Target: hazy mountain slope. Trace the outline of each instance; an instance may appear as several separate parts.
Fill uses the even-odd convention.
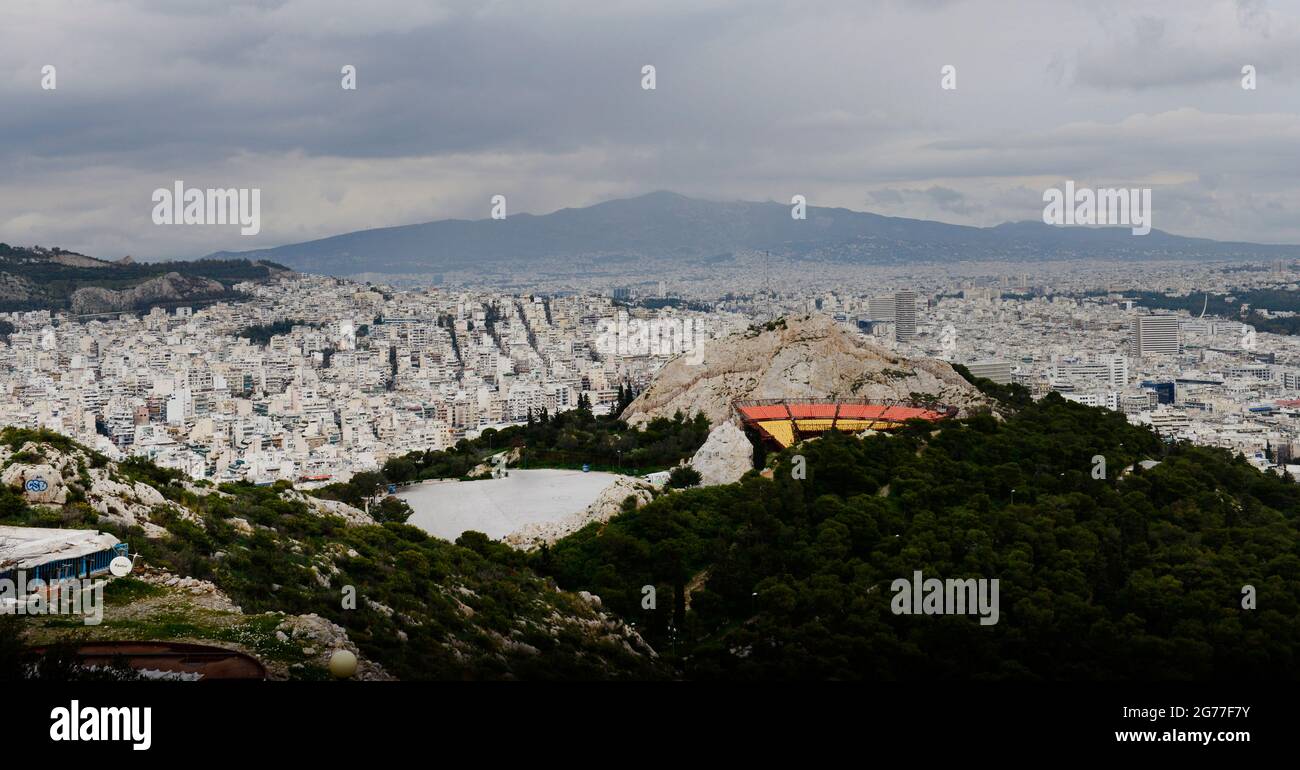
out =
[[[794,220],[786,203],[720,202],[693,199],[665,191],[578,208],[567,208],[546,215],[514,214],[503,220],[449,220],[353,232],[313,241],[239,253],[219,252],[213,258],[241,257],[274,260],[301,271],[340,275],[362,272],[426,272],[494,263],[525,262],[544,257],[601,257],[640,256],[673,260],[699,259],[740,250],[765,251],[790,257],[871,262],[997,258],[1004,259],[1099,257],[1120,258],[1300,258],[1300,247],[1219,242],[1176,236],[1156,230],[1145,236],[1133,236],[1128,228],[1051,227],[1035,221],[981,228],[886,216],[837,208],[808,207],[806,220]]]

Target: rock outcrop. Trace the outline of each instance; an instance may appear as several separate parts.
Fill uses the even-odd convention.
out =
[[[511,449],[493,454],[485,461],[474,467],[466,476],[473,478],[493,476],[501,468],[515,467],[520,461],[523,452],[518,446]]]
[[[364,655],[350,638],[346,629],[314,613],[299,615],[280,613],[264,613],[246,616],[242,609],[212,582],[174,574],[164,569],[142,566],[131,572],[131,577],[185,597],[184,605],[167,604],[174,612],[185,612],[196,608],[210,624],[221,614],[254,618],[278,616],[279,620],[274,632],[274,638],[280,644],[298,649],[308,660],[288,666],[244,645],[221,640],[220,646],[237,649],[258,657],[267,667],[272,679],[291,678],[294,669],[311,668],[327,670],[331,654],[337,650],[348,650],[358,657],[358,668],[354,679],[370,681],[395,679],[380,664]],[[228,624],[238,623],[239,618],[223,617],[222,622]],[[220,640],[197,639],[193,641],[210,644]],[[122,614],[131,615],[132,608],[121,609]],[[238,640],[239,634],[231,634]]]
[[[168,537],[169,531],[155,521],[159,512],[165,511],[196,524],[203,521],[193,510],[169,499],[153,485],[127,477],[112,460],[98,466],[81,446],[65,451],[48,444],[28,441],[16,452],[7,446],[0,446],[0,464],[8,462],[0,473],[0,482],[23,495],[29,503],[38,505],[88,508],[95,513],[89,521],[126,527],[140,527],[149,539]],[[351,527],[374,524],[374,519],[365,512],[343,502],[318,498],[291,489],[280,492],[283,499],[304,504],[314,515],[340,517]],[[230,496],[211,486],[200,486],[185,479],[178,485],[197,496]],[[236,519],[236,530],[246,534],[253,533],[247,520]],[[40,459],[23,462],[13,460],[24,457]]]
[[[156,507],[169,508],[182,518],[197,522],[197,518],[190,510],[169,501],[155,488],[142,482],[132,482],[123,478],[117,478],[110,467],[90,469],[88,473],[91,483],[85,493],[87,502],[101,517],[103,521],[128,527],[139,526],[143,528],[147,536],[153,538],[166,536],[166,530],[150,521]]]
[[[62,505],[66,502],[67,490],[63,482],[61,474],[56,468],[48,464],[32,464],[14,463],[5,468],[0,479],[7,486],[21,490],[29,503]]]
[[[363,681],[390,681],[396,678],[386,672],[380,664],[364,657],[344,628],[314,613],[304,615],[287,615],[276,631],[277,639],[302,645],[302,652],[310,658],[313,666],[323,669],[328,669],[330,656],[337,650],[348,650],[358,657],[358,668],[353,678]]]
[[[195,276],[184,276],[176,272],[171,272],[127,289],[113,290],[100,287],[83,287],[72,293],[70,300],[70,309],[73,314],[84,314],[127,311],[163,302],[198,300],[221,296],[226,292],[224,285],[213,279]]]
[[[188,594],[193,604],[204,609],[242,614],[242,609],[212,582],[191,577],[177,575],[163,569],[142,566],[131,571],[131,576],[151,585],[172,589]]]
[[[119,474],[111,463],[102,467],[88,467],[89,456],[80,448],[64,451],[47,444],[28,442],[16,453],[5,447],[0,447],[0,463],[12,457],[41,457],[42,463],[11,462],[0,475],[0,482],[23,493],[28,503],[53,506],[69,506],[77,499],[94,511],[103,522],[129,527],[140,526],[149,538],[165,536],[167,531],[150,521],[156,508],[166,508],[191,521],[198,520],[193,512],[168,500],[155,488],[143,482],[130,480]]]
[[[701,476],[701,485],[706,486],[733,483],[753,467],[753,446],[741,428],[732,421],[728,420],[714,427],[705,442],[691,459],[690,464]]]
[[[344,519],[349,526],[363,526],[375,523],[374,519],[364,511],[346,503],[305,494],[293,489],[282,491],[280,496],[286,500],[303,503],[315,514],[325,516],[335,516]]]
[[[912,394],[926,394],[963,412],[984,402],[983,396],[948,364],[938,360],[904,358],[846,329],[829,317],[817,315],[779,322],[770,330],[751,331],[709,342],[700,364],[681,356],[669,362],[623,414],[628,423],[639,426],[658,416],[669,417],[679,411],[686,415],[702,413],[716,426],[732,418],[732,402],[741,399],[814,397],[819,398],[864,398],[883,401],[905,400]]]

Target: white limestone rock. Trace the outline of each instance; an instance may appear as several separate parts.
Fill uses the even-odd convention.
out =
[[[175,512],[181,518],[198,524],[202,520],[196,513],[167,499],[153,487],[140,482],[129,483],[113,479],[109,468],[98,468],[89,470],[91,482],[90,487],[86,492],[87,502],[103,518],[112,523],[124,526],[140,526],[144,528],[148,537],[155,538],[167,532],[151,522],[154,508],[165,507]]]
[[[701,475],[701,486],[707,486],[734,483],[753,467],[753,446],[743,431],[734,421],[728,420],[713,428],[704,443],[690,461],[690,466]]]
[[[343,518],[349,526],[363,526],[375,523],[374,519],[364,511],[339,501],[324,499],[305,494],[296,490],[287,490],[281,493],[282,498],[291,501],[304,503],[314,514]]]
[[[5,468],[0,479],[8,486],[21,490],[28,503],[63,505],[66,501],[67,491],[60,474],[51,464],[28,464],[16,463]]]

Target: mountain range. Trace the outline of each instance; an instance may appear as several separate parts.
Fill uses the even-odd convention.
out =
[[[244,252],[217,252],[209,258],[269,259],[298,271],[336,275],[367,273],[425,273],[489,266],[525,265],[547,259],[611,261],[631,259],[702,262],[744,251],[767,252],[778,257],[871,264],[926,261],[1075,259],[1279,259],[1300,257],[1300,246],[1225,242],[1179,236],[1154,229],[1145,236],[1134,236],[1127,227],[1057,227],[1031,221],[979,227],[887,216],[841,208],[808,207],[806,220],[793,219],[790,205],[772,202],[714,202],[663,191],[540,215],[513,214],[502,220],[449,220],[357,231],[306,242]]]

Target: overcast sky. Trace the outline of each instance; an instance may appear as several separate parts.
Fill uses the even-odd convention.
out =
[[[1183,235],[1300,244],[1300,3],[1256,0],[952,0],[744,0],[443,0],[227,0],[199,3],[152,0],[5,0],[0,11],[0,242],[63,247],[103,257],[194,257],[222,249],[259,248],[373,227],[488,215],[493,194],[507,195],[509,212],[544,212],[663,189],[710,199],[789,200],[973,225],[1041,218],[1043,190],[1073,178],[1082,187],[1153,187],[1153,226]],[[237,227],[153,225],[151,193],[178,180],[197,187],[261,188],[262,232],[241,237]],[[940,89],[940,68],[957,67],[957,90]],[[641,67],[657,67],[657,90],[641,89]],[[57,67],[57,90],[41,89],[42,66]],[[341,89],[341,68],[357,67],[357,90]],[[1258,69],[1258,89],[1242,89],[1242,65]]]

